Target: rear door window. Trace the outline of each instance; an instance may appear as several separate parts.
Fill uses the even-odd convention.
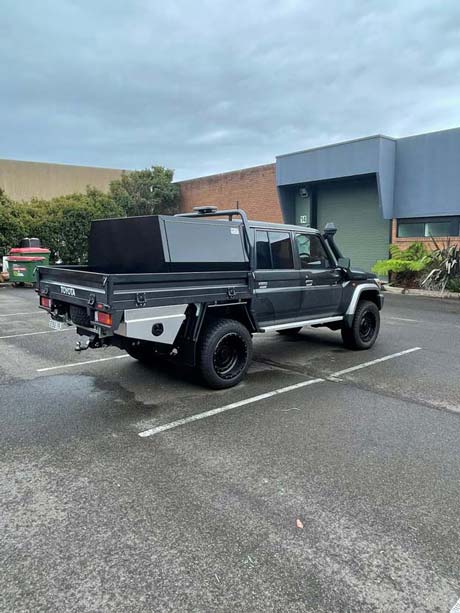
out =
[[[269,237],[273,267],[273,269],[293,269],[293,258],[290,234],[287,232],[269,232]]]
[[[268,237],[268,233],[265,231],[256,231],[256,248],[257,268],[262,270],[271,269],[272,267],[270,251],[270,247]]]

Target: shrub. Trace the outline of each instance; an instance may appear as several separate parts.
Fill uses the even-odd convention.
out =
[[[94,219],[123,216],[123,210],[113,202],[109,196],[93,188],[88,188],[86,194],[73,194],[55,198],[48,201],[34,200],[25,205],[25,214],[28,218],[29,234],[40,238],[43,244],[51,250],[51,261],[61,260],[65,263],[79,264],[87,261],[88,237],[91,223]]]
[[[435,248],[431,255],[431,270],[422,282],[422,286],[431,289],[444,291],[446,289],[453,291],[460,291],[460,250],[458,244],[451,244],[450,239],[442,245],[438,244],[434,238],[432,238]]]
[[[0,248],[3,254],[7,253],[10,248],[17,245],[20,239],[26,236],[40,237],[42,244],[51,250],[51,261],[61,260],[65,263],[72,264],[84,263],[87,259],[87,248],[90,225],[93,219],[123,216],[124,212],[108,195],[94,188],[88,188],[86,194],[73,194],[46,200],[35,199],[20,204],[11,202],[3,194],[0,200]]]
[[[34,199],[29,202],[17,203],[11,201],[0,188],[0,255],[6,254],[11,247],[17,246],[21,238],[28,236],[41,238],[42,244],[50,249],[52,262],[59,260],[69,264],[78,264],[87,262],[88,237],[91,221],[102,218],[118,217],[126,215],[141,215],[179,212],[179,187],[172,183],[174,171],[158,166],[122,175],[121,179],[111,183],[108,195],[94,188],[88,187],[85,194],[76,193],[47,200]]]
[[[447,282],[446,289],[451,292],[456,292],[460,293],[460,276],[457,277],[452,279],[451,279]]]
[[[397,283],[404,285],[411,285],[416,284],[420,275],[430,264],[431,260],[431,256],[424,245],[418,242],[413,242],[407,249],[403,250],[396,245],[390,245],[390,258],[386,260],[378,260],[371,270],[380,276],[386,276],[391,273]]]
[[[0,189],[0,256],[7,254],[10,248],[16,246],[21,238],[25,236],[26,228],[23,212],[21,206],[11,201],[6,195],[2,189]]]

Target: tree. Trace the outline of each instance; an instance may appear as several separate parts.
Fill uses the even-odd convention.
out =
[[[174,171],[160,166],[153,166],[148,169],[123,174],[120,179],[111,182],[109,192],[115,204],[122,208],[127,216],[161,214],[173,214],[179,211],[179,187],[172,183]]]

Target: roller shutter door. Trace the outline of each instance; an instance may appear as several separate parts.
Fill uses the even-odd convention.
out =
[[[321,184],[317,186],[317,227],[322,230],[327,222],[334,222],[338,229],[336,237],[336,241],[344,256],[350,257],[353,266],[370,271],[376,260],[388,258],[390,227],[390,221],[383,219],[379,207],[377,187],[375,179],[367,179]]]

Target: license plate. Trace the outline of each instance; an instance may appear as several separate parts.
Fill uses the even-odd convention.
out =
[[[64,329],[64,323],[62,322],[51,319],[50,319],[48,323],[49,327],[52,329],[57,330],[59,331]]]

